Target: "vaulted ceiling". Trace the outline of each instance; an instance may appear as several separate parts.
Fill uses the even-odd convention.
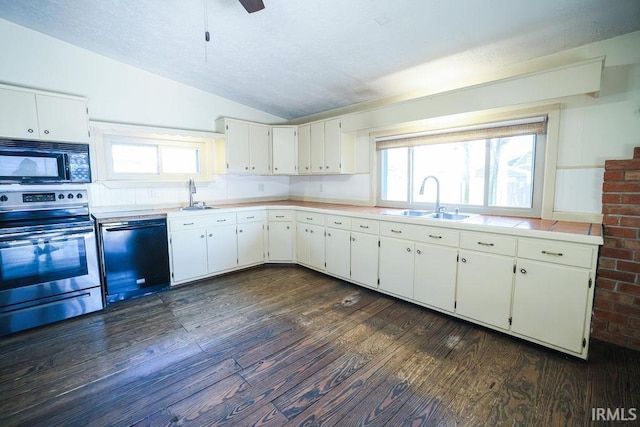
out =
[[[455,87],[476,73],[508,67],[533,59],[640,29],[640,0],[264,0],[265,9],[249,15],[237,0],[0,0],[0,17],[88,50],[287,119],[291,119],[350,105],[405,95],[412,92],[431,93]],[[210,31],[210,42],[205,41],[205,30]]]

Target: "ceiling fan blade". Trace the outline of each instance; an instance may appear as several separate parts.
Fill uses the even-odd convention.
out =
[[[240,2],[247,11],[249,13],[251,13],[264,9],[264,4],[262,0],[239,0]]]

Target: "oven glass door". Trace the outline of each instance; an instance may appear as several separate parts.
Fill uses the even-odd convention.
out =
[[[86,233],[71,232],[70,234],[56,233],[41,235],[26,235],[20,238],[0,241],[0,291],[12,289],[42,283],[78,279],[88,275],[91,265],[92,255],[96,250],[89,245],[96,243],[92,232]]]

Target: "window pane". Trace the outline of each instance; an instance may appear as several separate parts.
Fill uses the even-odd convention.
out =
[[[113,143],[112,147],[113,173],[132,174],[136,173],[143,174],[158,174],[158,159],[157,146],[151,145],[117,144]]]
[[[422,203],[434,203],[436,199],[436,187],[434,181],[430,180],[425,183],[424,194],[420,196],[419,192],[424,178],[431,175],[436,177],[440,183],[440,200],[442,204],[465,205],[482,205],[484,196],[485,159],[486,145],[485,140],[454,143],[437,144],[414,147],[413,197],[415,202]]]
[[[394,148],[392,149],[382,150],[380,155],[382,156],[381,196],[382,200],[393,201],[408,201],[408,158],[409,148]]]
[[[527,208],[532,208],[533,180],[535,141],[535,135],[524,135],[515,137],[490,139],[490,164],[489,179],[488,202],[489,206]]]
[[[161,150],[161,156],[162,172],[167,173],[192,173],[194,174],[199,173],[199,154],[197,149],[191,148],[169,148],[163,147]]]

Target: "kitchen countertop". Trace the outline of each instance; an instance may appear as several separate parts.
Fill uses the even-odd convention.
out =
[[[340,214],[351,216],[365,216],[374,219],[404,222],[450,228],[457,228],[475,231],[487,231],[486,227],[492,231],[503,232],[507,234],[520,234],[541,237],[562,234],[570,240],[588,243],[603,244],[601,224],[550,220],[534,218],[514,217],[486,215],[472,215],[468,218],[463,220],[443,220],[400,216],[392,214],[406,209],[349,205],[329,203],[283,200],[216,205],[212,205],[212,209],[187,211],[183,211],[179,208],[173,208],[94,213],[94,218],[99,222],[141,219],[150,219],[150,217],[185,216],[208,214],[233,209],[272,208],[307,208],[315,210],[330,210]]]

